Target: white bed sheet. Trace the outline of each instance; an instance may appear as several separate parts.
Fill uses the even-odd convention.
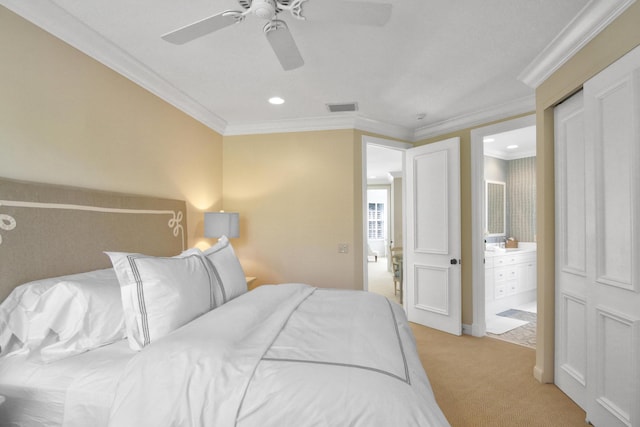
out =
[[[68,427],[97,427],[106,426],[117,383],[127,363],[135,353],[130,349],[126,339],[82,354],[46,364],[31,362],[23,355],[0,359],[0,395],[6,396],[6,400],[0,407],[0,426],[39,427],[59,426]]]
[[[437,404],[417,354],[414,340],[403,311],[383,297],[359,291],[322,290],[303,285],[289,284],[260,287],[204,315],[145,348],[128,363],[117,390],[109,422],[109,427],[198,427],[202,426],[233,427],[333,426],[374,427],[400,426],[444,427],[449,425]]]

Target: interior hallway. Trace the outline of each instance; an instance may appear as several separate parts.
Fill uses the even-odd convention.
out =
[[[382,295],[394,302],[400,304],[400,292],[394,292],[393,274],[388,269],[388,259],[384,257],[378,257],[376,263],[373,256],[370,255],[368,265],[368,291]]]

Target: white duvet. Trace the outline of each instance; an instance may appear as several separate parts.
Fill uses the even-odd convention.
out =
[[[109,421],[111,427],[212,426],[266,427],[307,426],[449,426],[436,403],[416,351],[413,337],[401,308],[382,297],[365,292],[318,289],[306,285],[288,284],[260,287],[204,315],[144,349],[130,361],[119,382]]]

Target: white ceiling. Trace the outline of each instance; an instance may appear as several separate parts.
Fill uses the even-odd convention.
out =
[[[390,183],[392,179],[391,173],[397,172],[402,173],[403,169],[403,152],[398,149],[394,149],[372,144],[367,144],[366,158],[367,162],[366,166],[367,170],[367,182],[369,185],[384,184]]]
[[[167,32],[228,9],[241,10],[235,0],[109,0],[0,0],[3,4],[119,71],[223,134],[249,133],[284,127],[304,129],[330,120],[338,128],[340,119],[357,117],[361,122],[385,127],[390,135],[413,137],[421,130],[488,111],[502,111],[506,114],[533,111],[535,91],[517,78],[587,4],[588,0],[385,0],[393,5],[391,20],[383,27],[366,27],[328,22],[300,21],[283,12],[278,17],[286,21],[305,61],[303,68],[284,72],[262,33],[263,21],[249,15],[245,21],[183,45],[170,44],[159,37]],[[325,103],[354,102],[359,104],[358,113],[328,113]],[[278,106],[269,105],[266,99],[275,95],[285,98],[285,104]]]
[[[536,156],[536,125],[526,127],[484,137],[484,153],[485,155],[507,160]],[[516,148],[507,148],[514,146]]]

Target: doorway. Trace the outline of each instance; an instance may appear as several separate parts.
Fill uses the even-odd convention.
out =
[[[399,201],[395,198],[393,204],[391,196],[396,183],[381,179],[373,175],[369,177],[367,188],[367,216],[365,220],[367,224],[367,232],[365,236],[367,243],[368,291],[384,296],[395,303],[401,304],[401,295],[399,291],[399,277],[390,265],[391,255],[390,248],[393,244],[394,234],[394,224],[391,219]]]
[[[472,333],[475,337],[487,335],[535,348],[537,307],[536,298],[536,278],[535,141],[535,116],[533,115],[472,130],[471,135],[472,165],[472,186],[473,304],[474,308]]]
[[[364,289],[383,295],[392,301],[402,304],[398,287],[398,278],[394,276],[391,247],[401,246],[403,230],[402,209],[403,191],[402,187],[404,151],[412,146],[410,144],[363,135],[362,142],[363,173],[362,177],[363,217],[363,261]]]
[[[528,126],[483,137],[485,193],[484,211],[485,215],[485,308],[487,335],[529,347],[535,348],[537,315],[536,292],[536,184],[536,126]]]

